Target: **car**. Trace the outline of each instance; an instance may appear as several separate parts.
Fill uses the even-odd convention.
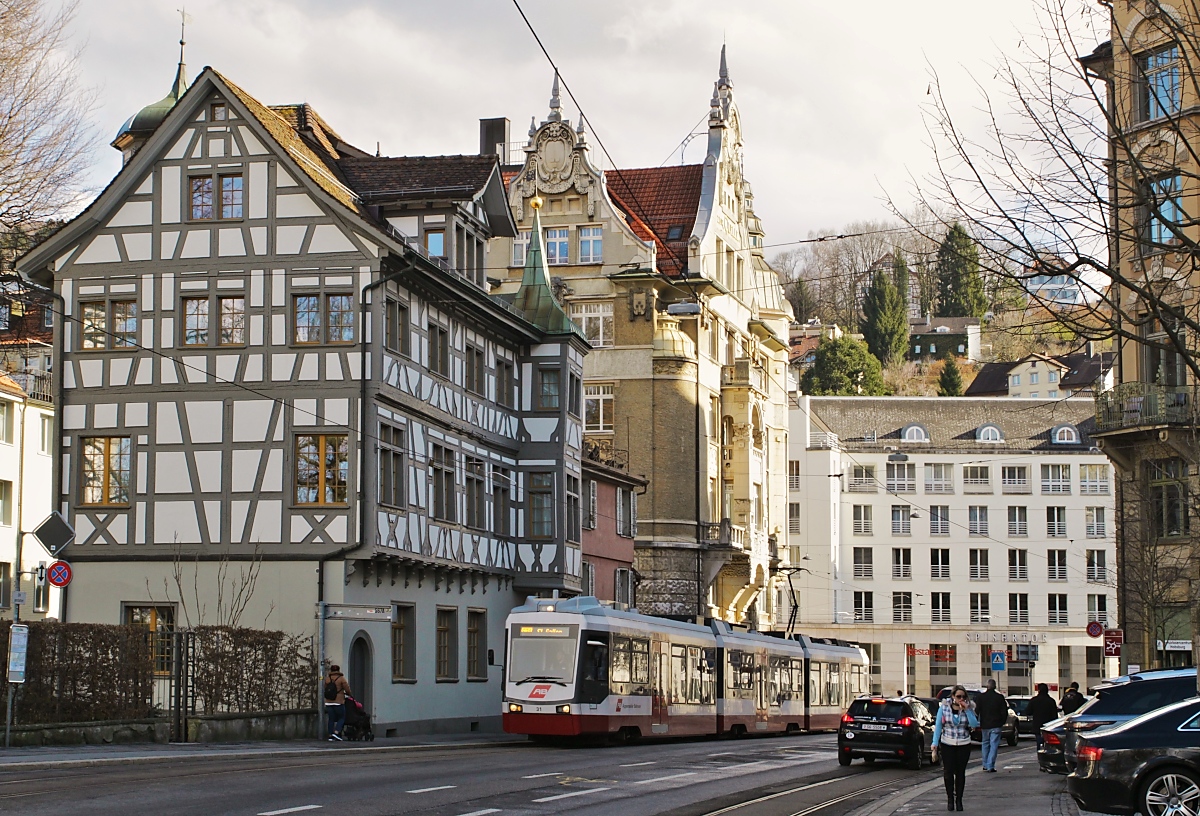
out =
[[[1017,717],[1017,729],[1019,735],[1030,736],[1036,737],[1037,733],[1037,729],[1033,726],[1031,719],[1024,713],[1029,701],[1031,697],[1027,695],[1015,695],[1006,698],[1010,708]]]
[[[1065,734],[1066,718],[1061,717],[1044,724],[1040,730],[1042,739],[1037,751],[1039,770],[1043,772],[1066,775],[1070,773],[1065,754]]]
[[[1010,746],[1016,746],[1018,742],[1019,732],[1018,718],[1010,704],[1005,723],[1001,728],[1001,738]],[[967,688],[970,701],[974,702],[986,689],[980,688]],[[953,687],[945,687],[939,693],[937,698],[938,702],[948,698],[952,695]],[[971,730],[971,739],[975,742],[982,742],[981,729],[976,728]]]
[[[933,714],[919,698],[908,696],[887,698],[880,696],[864,695],[853,700],[843,716],[838,732],[838,760],[841,765],[848,766],[855,758],[863,758],[868,764],[879,758],[899,759],[912,769],[919,770],[932,758],[932,737],[935,723]]]
[[[1170,703],[1190,698],[1197,694],[1196,669],[1148,671],[1104,682],[1090,690],[1095,696],[1079,709],[1066,717],[1064,751],[1067,767],[1072,770],[1075,764],[1076,745],[1081,737],[1097,730],[1109,728]]]
[[[1200,808],[1200,698],[1193,698],[1164,706],[1115,726],[1080,737],[1077,747],[1077,767],[1068,779],[1068,791],[1081,809],[1114,814],[1132,814],[1139,811],[1144,816],[1191,816]]]

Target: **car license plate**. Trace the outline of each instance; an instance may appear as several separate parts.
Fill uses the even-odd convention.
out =
[[[863,730],[868,730],[883,731],[887,729],[887,725],[877,724],[865,724],[862,726]]]

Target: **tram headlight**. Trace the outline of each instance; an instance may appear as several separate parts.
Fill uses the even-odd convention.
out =
[[[516,703],[509,703],[508,709],[510,713],[519,713],[523,711],[523,705]]]
[[[557,707],[557,712],[564,714],[571,714],[571,707],[568,703]]]

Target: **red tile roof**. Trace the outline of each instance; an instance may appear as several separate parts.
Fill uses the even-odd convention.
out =
[[[644,240],[654,240],[657,245],[658,269],[670,275],[679,274],[687,260],[688,252],[687,243],[693,229],[699,207],[704,165],[698,164],[663,167],[613,170],[604,172],[610,198],[628,215],[631,228]],[[670,227],[679,227],[681,238],[667,241]]]

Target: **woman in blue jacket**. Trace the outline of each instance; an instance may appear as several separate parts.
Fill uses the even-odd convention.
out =
[[[974,706],[963,686],[959,685],[954,687],[952,695],[940,704],[937,714],[932,742],[934,760],[940,755],[943,769],[948,811],[963,811],[962,799],[965,786],[965,774],[971,750],[971,730],[980,725],[974,710]]]

